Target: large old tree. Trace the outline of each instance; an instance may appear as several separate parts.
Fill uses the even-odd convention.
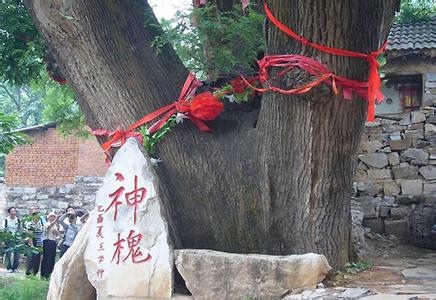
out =
[[[229,109],[218,119],[210,124],[215,133],[202,133],[189,121],[175,129],[157,148],[157,155],[163,159],[157,170],[161,183],[160,191],[170,217],[172,236],[176,247],[207,248],[232,252],[282,254],[313,252],[325,254],[333,267],[338,268],[348,262],[352,253],[350,203],[354,160],[366,116],[367,102],[357,96],[348,101],[324,88],[317,88],[303,97],[269,93],[263,95],[260,108],[252,111]],[[152,111],[176,100],[188,72],[171,47],[166,45],[159,54],[149,46],[155,36],[161,34],[155,19],[144,26],[144,11],[150,7],[145,0],[72,0],[72,19],[66,18],[59,13],[65,0],[27,0],[26,4],[31,11],[36,25],[75,92],[90,127],[112,129],[126,127]],[[377,49],[386,38],[399,0],[269,0],[269,6],[277,18],[303,36],[319,44],[367,53]],[[368,63],[361,59],[334,56],[305,47],[266,22],[267,54],[299,53],[321,61],[337,74],[356,80],[367,80]],[[311,79],[294,74],[281,78],[273,75],[275,84],[280,86],[299,85]],[[224,7],[233,1],[219,1]]]

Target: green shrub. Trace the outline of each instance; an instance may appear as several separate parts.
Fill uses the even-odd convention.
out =
[[[7,277],[0,277],[0,299],[5,300],[41,300],[46,299],[48,290],[49,282],[46,280],[42,280],[36,277],[17,278]]]

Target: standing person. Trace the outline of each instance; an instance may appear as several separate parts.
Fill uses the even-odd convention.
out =
[[[33,218],[32,221],[28,224],[27,228],[29,233],[33,235],[33,237],[28,239],[28,245],[36,247],[42,247],[42,242],[43,228],[40,217],[37,211],[32,213]],[[27,257],[26,270],[26,275],[30,275],[32,272],[34,276],[39,272],[41,257],[41,253],[32,253]]]
[[[30,213],[29,215],[33,216],[34,214],[35,213],[39,213],[38,209],[40,209],[36,206],[31,206],[29,209]],[[42,225],[45,225],[46,221],[47,222],[44,216],[42,214],[40,217],[40,221]]]
[[[54,212],[50,212],[47,217],[47,222],[44,226],[43,255],[41,266],[41,277],[48,279],[52,272],[54,267],[56,254],[56,241],[59,235],[58,225],[58,221],[59,217]]]
[[[7,209],[8,215],[4,220],[3,228],[7,231],[14,234],[18,231],[21,230],[21,220],[18,218],[16,209],[15,207],[11,207]],[[9,252],[11,251],[6,252],[5,262],[7,270],[11,272],[16,272],[18,268],[19,264],[19,261],[20,253],[18,249],[12,252]],[[13,246],[14,245],[6,244],[6,250],[9,246]],[[13,262],[11,259],[11,255],[13,252]]]
[[[64,228],[65,235],[64,240],[60,248],[60,257],[62,257],[68,249],[73,243],[78,233],[82,227],[82,224],[79,222],[77,222],[77,217],[74,211],[74,209],[67,209],[67,213],[66,213],[60,217],[59,221],[60,225]],[[69,224],[66,223],[65,220],[68,217]]]

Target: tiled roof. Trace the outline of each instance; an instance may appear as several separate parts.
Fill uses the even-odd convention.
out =
[[[419,22],[411,23],[394,24],[391,29],[388,39],[388,50],[409,50],[432,49],[436,49],[436,16],[431,19],[432,20]]]

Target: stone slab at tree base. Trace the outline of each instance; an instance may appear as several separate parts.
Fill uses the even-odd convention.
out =
[[[331,268],[325,256],[312,253],[301,255],[278,256],[255,254],[237,254],[206,250],[185,249],[175,251],[175,258],[176,268],[184,279],[188,288],[194,299],[247,299],[251,298],[260,299],[274,299],[281,298],[289,293],[305,289],[315,288],[317,284],[323,280]]]

